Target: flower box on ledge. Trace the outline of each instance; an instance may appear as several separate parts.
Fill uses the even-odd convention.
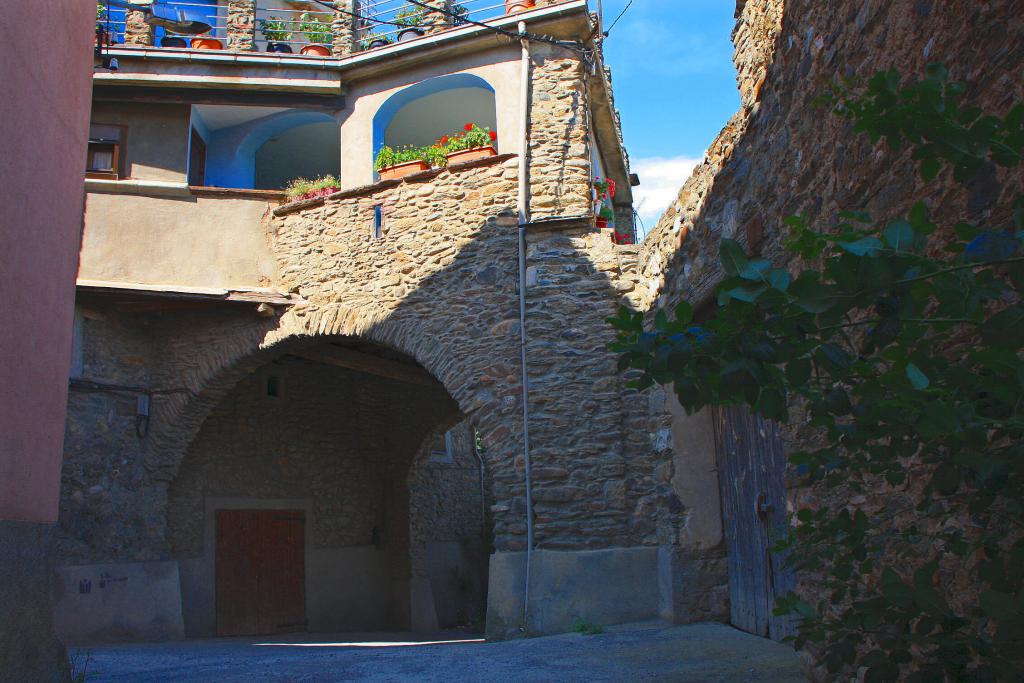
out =
[[[497,150],[492,146],[486,146],[452,152],[446,155],[448,164],[455,164],[468,162],[491,157],[497,156]]]
[[[430,169],[429,164],[422,160],[407,162],[379,169],[379,176],[381,180],[388,180],[399,179],[409,175]]]

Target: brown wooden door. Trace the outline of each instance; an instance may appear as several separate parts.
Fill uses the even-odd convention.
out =
[[[786,460],[776,424],[752,413],[744,405],[715,410],[715,426],[723,522],[727,547],[731,613],[731,624],[745,631],[777,640],[795,633],[790,618],[772,616],[776,596],[786,595],[795,584],[793,575],[781,556],[768,551],[787,525],[784,480]]]
[[[304,510],[217,510],[216,515],[216,603],[218,635],[250,635],[305,631],[304,550]]]

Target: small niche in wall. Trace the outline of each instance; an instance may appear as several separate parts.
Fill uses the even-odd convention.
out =
[[[377,203],[374,208],[373,224],[371,234],[371,240],[380,240],[383,236],[383,206]]]
[[[279,399],[283,397],[284,389],[284,383],[283,378],[280,374],[271,372],[263,374],[262,381],[263,396],[268,399]]]

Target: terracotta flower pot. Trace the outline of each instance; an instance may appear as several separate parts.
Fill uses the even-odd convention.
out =
[[[423,160],[416,160],[381,169],[379,173],[380,180],[386,180],[397,179],[419,172],[429,170],[430,166]]]
[[[197,37],[191,39],[191,48],[196,49],[203,49],[216,50],[223,49],[223,45],[219,39],[206,37]]]
[[[463,163],[480,159],[497,156],[497,150],[492,146],[455,151],[446,155],[449,164]]]
[[[331,57],[331,51],[327,46],[318,44],[313,44],[311,45],[307,45],[302,48],[300,52],[304,55],[311,55],[325,57]]]
[[[506,15],[509,15],[522,12],[534,8],[536,4],[535,0],[506,0],[505,5],[505,11]]]

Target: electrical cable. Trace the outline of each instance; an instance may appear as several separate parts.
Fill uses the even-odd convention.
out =
[[[604,31],[603,36],[607,38],[614,27],[630,8],[633,3],[633,0],[629,0],[623,9],[620,13],[608,28],[608,29]]]

